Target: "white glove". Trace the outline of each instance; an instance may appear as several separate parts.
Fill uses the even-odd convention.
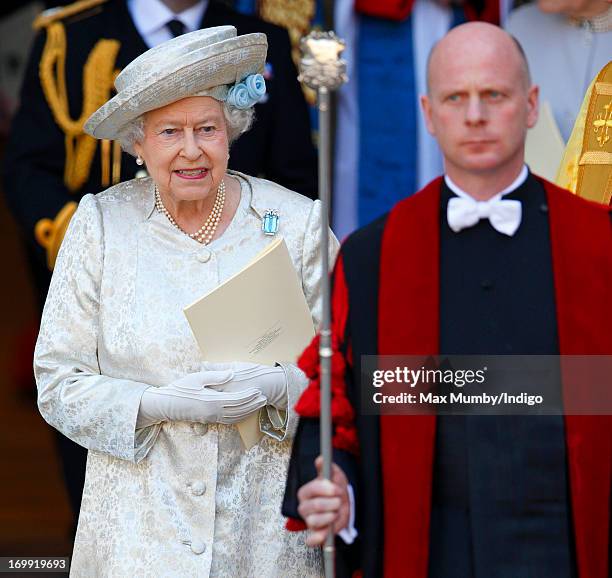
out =
[[[216,363],[204,362],[203,367],[209,371],[219,373],[227,370],[233,375],[227,381],[210,386],[215,390],[225,392],[235,392],[253,388],[259,390],[265,396],[268,405],[281,409],[287,409],[287,380],[285,372],[281,367],[239,362],[227,363]]]
[[[233,378],[233,372],[228,370],[219,371],[202,371],[188,375],[166,386],[149,388],[142,394],[136,426],[137,429],[164,421],[214,422],[228,424],[239,422],[266,404],[266,398],[257,389],[244,387],[226,392],[209,388],[227,383]]]

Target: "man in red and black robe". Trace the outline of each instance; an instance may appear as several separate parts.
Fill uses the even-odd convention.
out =
[[[359,569],[365,577],[438,578],[610,578],[611,571],[612,416],[481,416],[473,415],[371,416],[363,413],[360,387],[361,355],[507,354],[514,355],[609,355],[612,351],[612,312],[607,301],[612,282],[612,229],[608,208],[588,203],[527,172],[522,162],[525,132],[537,115],[537,89],[519,87],[527,74],[522,56],[506,33],[479,23],[455,28],[435,49],[430,60],[430,92],[424,104],[429,129],[436,135],[445,156],[446,176],[398,204],[389,214],[351,236],[342,247],[333,276],[333,321],[334,349],[332,385],[335,461],[346,475],[354,494],[356,541],[349,545],[337,537],[337,577],[350,576]],[[290,529],[317,528],[316,515],[339,512],[325,501],[329,488],[317,480],[313,462],[318,453],[318,378],[315,343],[300,360],[312,382],[295,409],[302,417],[294,445],[283,509]],[[501,225],[493,218],[450,220],[449,201],[469,196],[475,200],[497,198],[520,203],[519,223]],[[334,488],[345,512],[349,496],[341,480]],[[481,193],[483,181],[493,188],[488,196]],[[489,205],[477,205],[477,215],[485,215]],[[452,54],[462,54],[461,63],[449,61]]]

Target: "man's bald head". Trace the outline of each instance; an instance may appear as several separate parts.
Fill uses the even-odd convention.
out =
[[[480,53],[484,50],[496,55],[500,66],[515,66],[522,84],[526,90],[531,86],[531,80],[527,58],[521,45],[514,37],[497,26],[482,22],[471,22],[453,28],[439,41],[434,45],[429,55],[427,65],[427,90],[430,95],[432,88],[432,76],[434,81],[441,59],[453,59],[467,57],[471,54]]]
[[[527,130],[536,124],[538,111],[538,87],[531,85],[525,59],[513,38],[500,28],[484,23],[468,23],[452,29],[434,48],[430,57],[428,73],[429,91],[421,99],[427,129],[437,140],[444,157],[445,171],[456,182],[472,188],[477,180],[483,188],[483,193],[503,189],[519,174],[524,162],[524,147]]]

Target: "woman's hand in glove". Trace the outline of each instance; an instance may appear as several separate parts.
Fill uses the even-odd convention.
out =
[[[140,428],[164,421],[214,422],[228,424],[239,422],[266,404],[267,399],[258,388],[246,387],[225,391],[216,388],[232,382],[233,374],[232,370],[207,370],[188,375],[166,386],[149,388],[142,394],[136,428]]]
[[[281,367],[239,362],[227,363],[216,363],[204,362],[203,369],[215,373],[229,372],[232,376],[227,380],[211,386],[214,390],[225,392],[237,392],[252,388],[259,390],[267,400],[267,404],[283,410],[287,408],[287,380],[285,372]]]

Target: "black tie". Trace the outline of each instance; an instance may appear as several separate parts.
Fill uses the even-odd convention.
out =
[[[185,26],[180,20],[174,19],[165,24],[171,33],[172,33],[173,37],[177,37],[185,33]]]

